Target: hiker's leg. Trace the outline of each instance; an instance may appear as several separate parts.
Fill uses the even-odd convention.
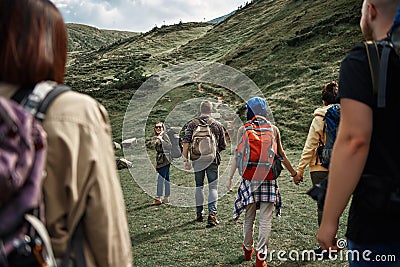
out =
[[[314,185],[321,183],[324,179],[328,177],[329,172],[325,171],[314,171],[316,172],[311,172],[310,175],[312,182],[313,186]],[[322,218],[322,213],[323,213],[322,209],[318,208],[318,205],[317,207],[318,221],[318,225],[320,225]]]
[[[207,167],[206,172],[209,186],[208,205],[208,210],[209,214],[215,214],[217,213],[217,209],[218,189],[218,165],[214,163],[211,164],[211,165]]]
[[[166,167],[165,182],[164,180],[165,186],[165,191],[164,196],[168,197],[169,195],[170,197],[170,164],[166,165],[168,166],[164,166]]]
[[[157,192],[156,196],[159,197],[161,197],[163,195],[164,179],[164,172],[163,167],[157,169],[158,174],[157,183]]]
[[[261,253],[262,254],[266,254],[267,250],[268,243],[270,235],[272,223],[272,216],[274,208],[274,203],[270,202],[260,202],[259,227],[259,234],[258,239],[257,252]]]
[[[253,240],[254,228],[254,223],[256,216],[256,207],[257,207],[256,203],[251,203],[246,206],[245,219],[244,217],[243,228],[243,244],[246,249],[249,250],[253,247],[254,239]]]
[[[196,188],[195,194],[196,208],[196,213],[198,214],[202,214],[203,210],[204,196],[204,184],[205,170],[194,171]]]

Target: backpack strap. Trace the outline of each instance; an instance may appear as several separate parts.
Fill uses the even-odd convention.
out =
[[[211,116],[209,119],[208,117],[207,123],[206,121],[207,125],[209,125],[209,126],[215,122],[215,121]]]
[[[215,122],[215,120],[211,117],[206,120],[198,118],[194,119],[193,121],[195,125],[195,127],[196,127],[201,124],[210,126],[211,124]]]
[[[377,43],[383,46],[381,57],[379,54],[379,51],[376,42],[370,41],[364,42],[366,49],[370,70],[373,87],[373,91],[376,96],[377,94],[377,108],[384,108],[386,105],[386,95],[387,73],[388,65],[390,53],[393,47],[392,43],[386,40],[381,42]]]
[[[46,114],[48,108],[52,102],[57,96],[66,91],[70,90],[70,87],[63,85],[59,85],[55,82],[49,81],[45,81],[47,82],[42,82],[36,85],[32,92],[28,96],[23,106],[27,110],[34,115],[36,119],[40,121],[44,121]]]
[[[86,267],[86,262],[85,258],[83,245],[84,239],[83,218],[83,216],[78,223],[75,230],[69,240],[68,243],[66,251],[62,259],[62,263],[61,263],[60,267],[69,267],[71,259],[70,258],[72,250],[75,254],[75,266],[84,267]]]
[[[65,85],[56,85],[46,96],[43,100],[38,108],[38,112],[37,115],[42,117],[38,119],[44,120],[44,118],[48,108],[52,102],[56,97],[62,93],[70,90],[70,87],[69,87]]]
[[[30,214],[25,214],[24,216],[25,220],[29,222],[40,236],[44,244],[45,249],[46,247],[47,258],[46,262],[48,262],[50,267],[55,267],[57,266],[53,252],[51,244],[50,237],[46,228],[42,221],[40,221],[37,217]]]
[[[195,125],[196,128],[199,124],[200,125],[201,122],[200,119],[196,118],[198,119],[194,119],[193,121]]]
[[[390,42],[385,42],[385,44],[382,51],[380,69],[380,73],[379,78],[380,76],[379,85],[378,98],[378,102],[377,104],[378,108],[384,108],[386,105],[386,91],[387,77],[387,73],[389,58],[392,46]]]
[[[370,70],[374,94],[378,94],[379,82],[379,76],[380,72],[379,71],[380,61],[378,48],[376,43],[372,41],[365,41],[364,44],[366,49],[369,66]]]

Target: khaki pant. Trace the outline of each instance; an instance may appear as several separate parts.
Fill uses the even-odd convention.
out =
[[[258,242],[256,250],[264,255],[266,252],[271,230],[272,222],[272,218],[274,206],[274,203],[266,202],[260,202],[259,227]],[[244,222],[243,227],[244,241],[244,245],[247,250],[251,250],[254,242],[253,238],[254,230],[254,224],[256,216],[257,203],[253,203],[246,206],[246,210]]]

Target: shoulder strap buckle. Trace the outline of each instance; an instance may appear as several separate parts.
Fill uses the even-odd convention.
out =
[[[71,89],[67,86],[63,85],[59,85],[53,81],[45,81],[37,84],[34,88],[31,94],[29,94],[26,101],[23,106],[25,110],[26,110],[35,116],[35,118],[41,121],[45,120],[45,116],[47,109],[52,101],[60,94]]]

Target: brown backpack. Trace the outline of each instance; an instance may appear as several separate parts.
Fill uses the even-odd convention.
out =
[[[192,139],[190,147],[190,159],[193,161],[207,161],[211,162],[216,158],[217,148],[217,143],[216,138],[211,129],[210,125],[216,121],[210,117],[207,121],[200,119],[195,119],[194,122],[196,126],[193,132]]]

